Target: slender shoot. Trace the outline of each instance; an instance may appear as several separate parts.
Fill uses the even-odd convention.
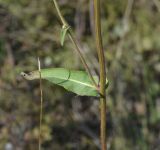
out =
[[[42,84],[41,71],[41,66],[39,58],[38,59],[38,67],[40,78],[39,82],[40,80],[40,102],[41,100],[40,105],[40,116],[39,129],[39,150],[41,150],[41,145],[42,141],[41,136],[42,138],[41,134],[42,136],[42,122],[43,108],[43,95]]]

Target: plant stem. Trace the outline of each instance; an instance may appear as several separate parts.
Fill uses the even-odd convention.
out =
[[[99,89],[96,82],[95,81],[88,66],[83,56],[79,47],[76,42],[75,38],[74,38],[72,33],[69,29],[69,37],[72,42],[76,48],[78,53],[79,53],[79,56],[83,64],[83,66],[85,66],[86,71],[87,71],[90,78],[92,82],[97,89],[98,91]]]
[[[42,124],[43,110],[43,97],[42,84],[41,71],[41,66],[39,58],[38,59],[38,67],[40,78],[39,82],[40,80],[40,101],[41,99],[40,108],[40,120],[39,124],[40,122],[39,131],[39,149],[37,150],[41,150],[42,138],[41,140],[42,134]]]
[[[63,25],[64,26],[68,28],[69,28],[68,33],[70,39],[74,45],[78,53],[83,65],[87,72],[92,82],[96,88],[98,90],[99,90],[98,86],[94,78],[93,77],[93,76],[87,63],[86,62],[86,61],[81,51],[81,50],[78,45],[75,38],[74,37],[70,28],[67,22],[63,16],[58,5],[57,1],[55,0],[53,0],[55,6],[58,14]]]
[[[101,94],[100,101],[100,109],[101,121],[100,134],[101,146],[102,150],[106,150],[107,146],[106,148],[106,97],[105,90],[106,80],[106,76],[105,59],[104,52],[103,48],[101,32],[101,28],[100,11],[101,9],[100,4],[100,0],[94,0],[94,6],[95,22],[95,31],[97,51],[99,60],[100,70],[100,96]]]
[[[63,25],[69,26],[68,25],[63,16],[61,12],[58,4],[56,0],[53,0],[56,10],[58,14]]]

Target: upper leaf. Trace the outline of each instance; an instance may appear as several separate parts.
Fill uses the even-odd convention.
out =
[[[41,69],[41,75],[42,79],[45,79],[57,85],[59,85],[63,87],[69,91],[73,92],[79,95],[86,96],[98,96],[99,94],[96,88],[92,83],[88,75],[85,71],[77,71],[61,68],[52,68],[48,69]],[[39,79],[40,75],[40,72],[38,71],[33,71],[27,74],[23,72],[21,74],[25,79],[30,80]],[[97,82],[98,82],[98,78],[96,77],[94,77]]]

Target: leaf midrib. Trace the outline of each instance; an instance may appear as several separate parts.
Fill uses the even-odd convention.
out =
[[[61,77],[56,78],[58,77],[42,77],[45,78],[54,78],[64,80],[68,81],[67,80],[77,83],[90,87],[94,89],[97,89],[95,87],[89,84],[84,83],[73,79],[67,78],[69,79],[65,79]]]

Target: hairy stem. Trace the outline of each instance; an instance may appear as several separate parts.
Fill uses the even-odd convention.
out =
[[[105,59],[104,52],[103,48],[101,32],[101,27],[100,12],[101,8],[100,7],[100,0],[94,0],[94,6],[95,22],[95,31],[97,51],[99,60],[100,70],[100,95],[101,93],[100,102],[100,109],[101,121],[100,134],[101,146],[102,150],[106,150],[107,146],[106,148],[106,97],[105,90],[106,80],[106,76]]]
[[[75,38],[74,37],[70,28],[69,27],[68,23],[67,22],[63,16],[58,5],[57,1],[55,0],[53,0],[55,6],[58,14],[63,25],[64,26],[69,28],[68,32],[70,40],[71,40],[75,47],[81,60],[83,65],[87,72],[92,82],[96,88],[98,90],[99,90],[98,86],[94,78],[93,77],[93,76],[87,63],[86,62],[86,61],[81,51],[81,50],[78,45]]]

